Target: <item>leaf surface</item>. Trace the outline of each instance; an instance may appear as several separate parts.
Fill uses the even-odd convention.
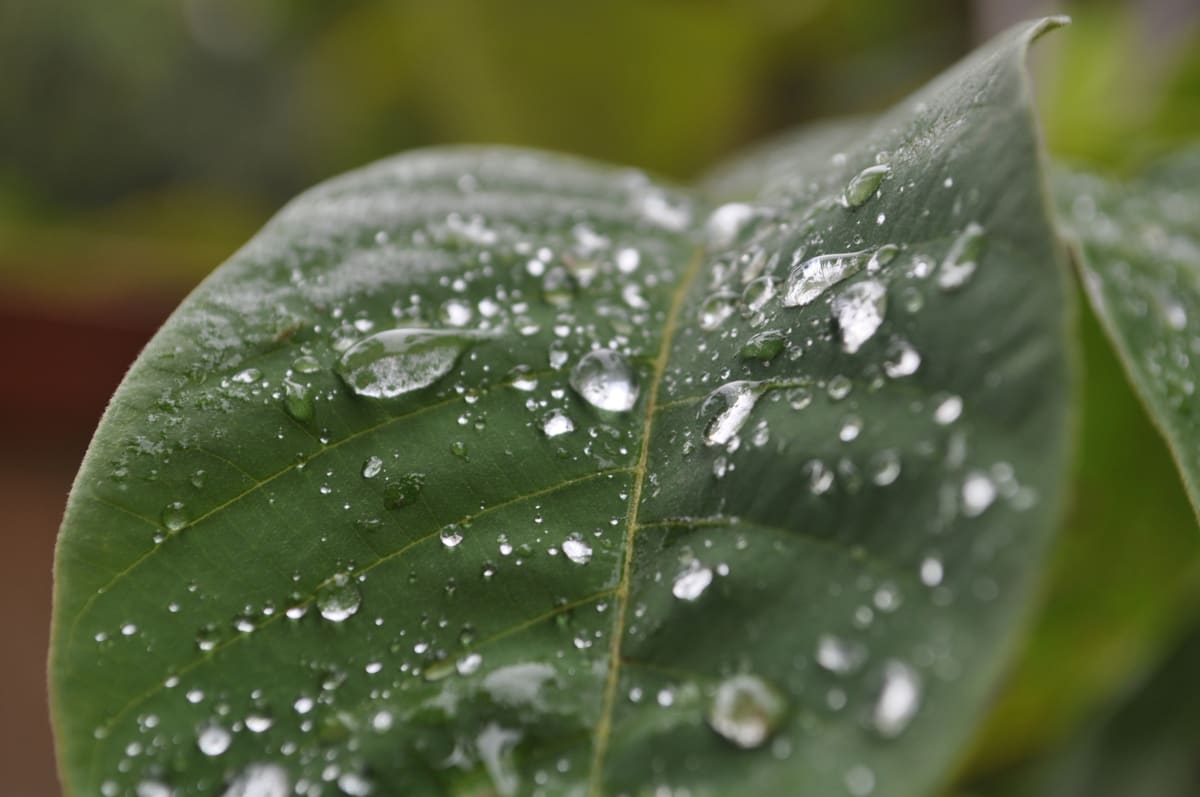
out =
[[[1017,27],[869,126],[818,173],[781,167],[752,204],[717,207],[631,172],[510,149],[410,153],[331,181],[296,200],[184,302],[136,362],[107,412],[74,487],[59,544],[51,674],[60,759],[69,794],[155,793],[600,794],[923,794],[944,777],[997,676],[1058,515],[1066,450],[1070,374],[1062,268],[1043,193],[1037,141],[1021,62],[1027,45],[1054,20]]]

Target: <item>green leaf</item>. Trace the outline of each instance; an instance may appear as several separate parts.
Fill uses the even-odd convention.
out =
[[[1125,183],[1061,169],[1054,184],[1068,235],[1075,241],[1076,259],[1082,272],[1087,295],[1111,338],[1135,388],[1174,454],[1194,508],[1200,509],[1200,449],[1194,443],[1200,436],[1200,393],[1194,361],[1200,354],[1200,338],[1194,333],[1200,317],[1200,193],[1200,149],[1192,149],[1163,160],[1140,179]]]
[[[978,788],[978,793],[996,797],[1121,797],[1133,794],[1152,794],[1156,797],[1195,797],[1197,781],[1197,749],[1200,745],[1200,694],[1194,689],[1195,675],[1200,668],[1200,630],[1193,625],[1151,672],[1140,674],[1095,723],[1058,749]]]
[[[430,151],[401,156],[330,182],[299,198],[185,301],[135,363],[102,422],[73,490],[59,543],[51,672],[54,718],[67,793],[241,793],[250,786],[384,794],[649,794],[666,787],[695,794],[922,794],[942,780],[990,691],[1028,600],[1061,502],[1070,384],[1063,271],[1042,188],[1038,146],[1021,62],[1028,43],[1055,21],[1017,27],[879,120],[817,174],[779,170],[754,204],[716,207],[631,172],[514,150]],[[885,162],[875,190],[848,184]]]

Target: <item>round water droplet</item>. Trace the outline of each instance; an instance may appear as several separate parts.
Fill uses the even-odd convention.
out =
[[[541,427],[543,432],[547,437],[552,438],[567,434],[574,431],[575,427],[573,420],[567,415],[559,409],[553,409],[543,417]]]
[[[358,612],[362,602],[362,597],[358,586],[348,574],[338,574],[318,592],[316,600],[318,610],[322,617],[330,622],[341,623]]]
[[[350,389],[359,395],[374,398],[392,398],[430,386],[450,372],[467,346],[482,334],[457,330],[407,329],[391,329],[369,336],[348,349],[339,360],[337,372]]]
[[[352,772],[343,772],[337,779],[338,788],[349,797],[366,797],[372,793],[374,789],[373,783],[360,773]]]
[[[848,208],[855,208],[861,206],[874,195],[883,180],[891,171],[890,166],[886,164],[878,164],[864,169],[851,179],[844,190],[842,201],[843,205]]]
[[[424,485],[424,475],[420,473],[408,473],[400,476],[384,486],[383,499],[385,508],[392,510],[399,509],[414,503],[419,496]]]
[[[606,348],[588,352],[576,364],[569,375],[569,384],[583,399],[597,409],[613,412],[625,412],[633,407],[639,395],[639,387],[636,373],[626,358],[618,352]]]
[[[225,728],[215,723],[211,723],[202,727],[197,734],[197,746],[204,755],[214,757],[223,754],[230,746],[232,739],[231,733]]]
[[[439,533],[440,540],[443,546],[447,548],[456,548],[464,539],[463,529],[461,525],[455,523],[451,523],[443,527]]]
[[[690,602],[697,600],[713,581],[713,573],[711,569],[693,563],[693,565],[680,573],[676,578],[672,587],[672,594],[678,599]]]
[[[980,471],[973,471],[966,476],[962,486],[962,494],[963,512],[968,517],[976,517],[988,509],[997,497],[997,488],[994,481],[987,474]]]
[[[179,501],[175,501],[168,504],[163,510],[161,514],[161,520],[165,528],[171,532],[176,532],[181,530],[187,525],[188,521],[185,505]]]
[[[888,357],[883,364],[885,374],[890,378],[897,379],[912,375],[917,371],[921,363],[921,357],[918,351],[907,341],[896,339],[889,349]]]
[[[246,728],[251,732],[257,734],[262,733],[268,730],[272,727],[274,720],[272,716],[264,712],[259,711],[248,714],[244,721]]]
[[[764,361],[770,361],[782,351],[786,343],[786,337],[783,331],[777,330],[767,330],[756,334],[747,340],[739,352],[739,356],[746,359],[756,359]]]
[[[750,674],[739,674],[724,680],[718,685],[709,707],[707,718],[709,726],[723,738],[740,748],[751,749],[759,747],[764,744],[778,727],[786,712],[787,701],[779,691],[758,676]]]
[[[585,564],[590,561],[593,552],[591,546],[578,537],[572,537],[565,540],[562,545],[562,550],[569,560],[577,564]]]
[[[844,782],[851,797],[868,797],[875,789],[875,776],[871,769],[863,765],[855,765],[848,770],[844,777]]]

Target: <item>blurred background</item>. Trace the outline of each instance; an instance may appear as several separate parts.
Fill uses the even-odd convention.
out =
[[[1048,143],[1055,155],[1119,173],[1200,135],[1200,4],[1192,0],[1044,3],[1009,0],[588,0],[500,1],[138,0],[0,0],[0,351],[7,362],[0,391],[0,503],[4,550],[0,557],[0,621],[6,648],[0,666],[0,792],[17,797],[58,794],[46,707],[44,670],[54,538],[71,479],[106,401],[139,349],[189,289],[256,231],[286,199],[317,181],[406,148],[459,142],[499,142],[562,150],[637,166],[686,181],[740,146],[818,117],[882,110],[1004,26],[1051,10],[1071,13],[1076,23],[1039,44],[1034,64]],[[1073,511],[1046,582],[1040,614],[953,791],[957,794],[1033,794],[1016,785],[1085,758],[1125,694],[1175,678],[1193,695],[1200,656],[1186,634],[1200,606],[1200,534],[1167,455],[1085,310],[1079,322],[1087,371]],[[1184,775],[1200,795],[1200,707],[1167,699],[1141,719],[1178,742]]]

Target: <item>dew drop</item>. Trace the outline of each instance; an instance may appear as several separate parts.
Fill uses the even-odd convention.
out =
[[[588,543],[577,537],[572,537],[565,540],[562,545],[563,552],[570,561],[577,564],[585,564],[590,561],[593,551],[591,547]]]
[[[830,288],[862,270],[869,258],[869,249],[856,252],[822,255],[811,258],[792,268],[786,283],[783,305],[789,307],[805,306],[817,299]]]
[[[944,568],[942,562],[935,557],[927,557],[922,562],[920,566],[920,577],[922,582],[925,586],[932,587],[938,586],[942,582],[944,575]]]
[[[168,504],[163,510],[161,514],[161,520],[165,528],[171,532],[177,532],[183,529],[187,525],[188,521],[185,505],[179,501],[175,501]]]
[[[921,686],[919,676],[909,665],[894,659],[885,663],[883,673],[883,684],[872,714],[872,725],[875,731],[885,738],[894,738],[900,735],[908,726],[919,707],[921,696]]]
[[[639,395],[638,379],[628,360],[618,352],[608,349],[599,349],[587,353],[574,366],[569,376],[569,384],[584,400],[597,409],[612,412],[625,412],[633,407]]]
[[[288,797],[291,793],[291,785],[286,769],[276,764],[253,764],[245,769],[221,797]]]
[[[312,390],[310,385],[289,379],[283,379],[284,392],[283,403],[285,411],[293,418],[298,421],[306,421],[312,418],[314,413]]]
[[[985,231],[979,224],[972,222],[961,232],[951,245],[941,265],[937,278],[937,284],[942,290],[949,291],[956,290],[964,286],[974,273],[985,242]]]
[[[863,765],[855,765],[846,772],[844,780],[848,793],[853,797],[868,797],[875,789],[875,776],[871,769]]]
[[[350,389],[359,395],[374,398],[392,398],[430,386],[450,372],[464,350],[481,333],[424,329],[394,329],[380,332],[363,339],[345,352],[339,361],[337,372]]]
[[[851,179],[845,188],[842,199],[843,206],[847,208],[855,208],[861,206],[874,195],[883,180],[891,171],[890,166],[886,164],[879,164],[865,168]]]
[[[708,395],[702,403],[698,414],[700,418],[710,417],[704,432],[704,441],[707,446],[723,445],[729,442],[742,429],[763,391],[762,384],[754,382],[739,380],[721,386]]]
[[[263,733],[271,728],[274,722],[273,717],[266,713],[256,712],[247,715],[244,721],[246,728],[251,732],[257,734]]]
[[[736,296],[732,292],[722,291],[711,295],[702,302],[699,311],[699,325],[702,330],[709,331],[717,329],[734,313]]]
[[[819,665],[830,672],[841,675],[849,674],[859,669],[866,659],[867,651],[862,645],[852,643],[830,634],[822,634],[818,639],[816,654],[816,660]]]
[[[383,500],[385,508],[392,510],[399,509],[414,503],[419,496],[424,485],[424,475],[420,473],[406,473],[385,485],[383,492]]]
[[[443,527],[439,533],[439,538],[443,546],[449,549],[455,548],[461,544],[464,538],[463,528],[460,524],[452,523]]]
[[[343,573],[333,577],[332,581],[324,586],[317,595],[316,602],[318,610],[322,617],[330,622],[341,623],[358,612],[362,602],[362,597],[358,586],[351,577]]]
[[[906,341],[897,339],[889,349],[888,357],[884,362],[883,366],[885,374],[890,378],[895,379],[906,377],[915,373],[919,368],[922,360],[920,354],[911,344]]]
[[[963,409],[963,404],[962,399],[958,396],[952,395],[943,399],[934,410],[934,419],[937,424],[945,426],[953,423],[961,416]]]
[[[694,564],[680,573],[675,580],[672,587],[672,592],[675,597],[681,600],[692,602],[698,599],[711,583],[713,579],[712,569]]]
[[[743,749],[753,749],[762,746],[771,736],[779,725],[786,711],[787,701],[779,691],[758,676],[751,674],[739,674],[723,680],[717,687],[709,706],[707,721],[710,727],[724,739]]]
[[[215,723],[210,723],[201,728],[197,736],[197,746],[204,755],[214,757],[223,754],[230,746],[232,739],[230,732],[225,728]]]
[[[745,359],[756,359],[766,362],[771,360],[783,350],[786,342],[786,336],[782,331],[774,330],[767,330],[756,334],[747,340],[740,350],[739,356]]]
[[[376,456],[371,456],[364,462],[361,471],[362,478],[369,479],[373,478],[381,472],[383,465],[383,460]]]
[[[997,489],[993,480],[986,474],[980,471],[973,471],[966,476],[962,486],[963,513],[969,517],[976,517],[988,509],[997,497]]]
[[[541,428],[544,434],[549,438],[555,438],[573,432],[575,428],[573,420],[560,409],[554,409],[544,415],[542,421]]]
[[[876,280],[868,280],[851,286],[836,296],[832,303],[832,311],[841,333],[843,348],[847,353],[855,353],[872,337],[882,324],[886,311],[886,287]]]

